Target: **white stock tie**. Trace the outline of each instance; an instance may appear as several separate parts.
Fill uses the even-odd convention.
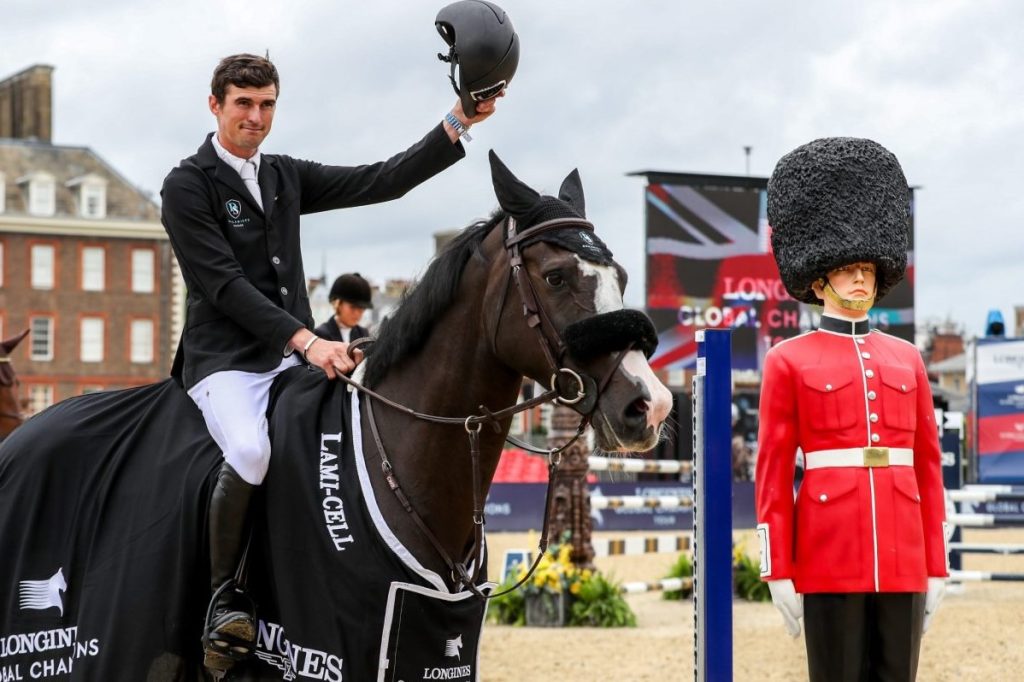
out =
[[[243,164],[240,171],[240,175],[251,194],[262,210],[263,207],[260,188],[256,176],[256,166],[252,161],[246,160]]]

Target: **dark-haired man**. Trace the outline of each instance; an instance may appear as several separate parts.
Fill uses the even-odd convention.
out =
[[[335,313],[314,330],[317,335],[328,340],[349,342],[369,335],[368,330],[359,324],[365,311],[372,308],[372,292],[369,282],[358,273],[346,273],[336,278],[330,290],[328,298]]]
[[[459,135],[494,112],[495,99],[477,103],[475,116],[467,116],[458,100],[447,117],[412,147],[383,162],[360,166],[330,166],[275,154],[262,154],[259,148],[271,130],[280,89],[277,69],[268,59],[248,53],[223,58],[214,71],[208,105],[218,124],[195,153],[170,172],[162,188],[162,218],[188,289],[186,320],[173,371],[201,410],[210,432],[225,456],[210,500],[209,521],[212,585],[216,594],[204,637],[207,667],[223,671],[251,651],[255,635],[254,619],[233,585],[251,495],[267,473],[270,451],[266,414],[270,385],[277,374],[303,360],[323,370],[331,379],[354,368],[345,343],[323,340],[314,334],[299,244],[299,215],[385,201],[399,197],[465,156]]]

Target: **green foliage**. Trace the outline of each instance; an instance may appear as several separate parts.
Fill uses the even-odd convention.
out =
[[[636,616],[621,594],[619,584],[595,572],[586,580],[579,583],[579,589],[574,595],[570,614],[569,625],[603,627],[636,627]]]
[[[692,577],[693,573],[693,568],[692,561],[689,554],[684,552],[680,554],[677,560],[670,568],[666,578],[679,578]],[[681,590],[662,592],[662,598],[666,600],[680,600],[689,599],[692,594],[692,586]]]
[[[488,622],[507,625],[525,625],[525,597],[522,589],[517,589],[489,600],[487,615]],[[515,574],[510,574],[506,579],[495,591],[499,592],[510,589],[517,581]]]
[[[735,593],[746,600],[767,602],[771,600],[770,591],[767,584],[760,579],[760,564],[751,558],[738,547],[734,552],[734,560],[733,569]]]
[[[571,626],[632,627],[636,626],[636,617],[622,596],[619,584],[590,569],[580,569],[570,561],[571,546],[565,537],[561,543],[552,545],[541,558],[535,571],[518,590],[491,599],[488,609],[488,621],[499,624],[526,625],[527,598],[535,598],[542,593],[561,595],[571,605],[566,624]],[[511,573],[497,591],[507,590],[519,580],[524,578],[529,567],[522,563],[518,570]]]

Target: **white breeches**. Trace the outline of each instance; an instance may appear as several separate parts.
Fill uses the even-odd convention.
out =
[[[265,477],[269,466],[271,447],[268,431],[267,411],[270,387],[277,374],[300,363],[295,353],[284,358],[278,367],[268,372],[258,373],[230,370],[211,374],[192,387],[188,393],[203,414],[209,433],[222,451],[225,461],[235,469],[242,479],[253,485],[260,485]]]

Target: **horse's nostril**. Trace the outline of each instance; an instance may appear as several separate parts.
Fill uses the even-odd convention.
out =
[[[649,407],[647,401],[642,398],[638,398],[628,405],[625,411],[625,417],[628,419],[637,419],[644,418],[645,420]]]

